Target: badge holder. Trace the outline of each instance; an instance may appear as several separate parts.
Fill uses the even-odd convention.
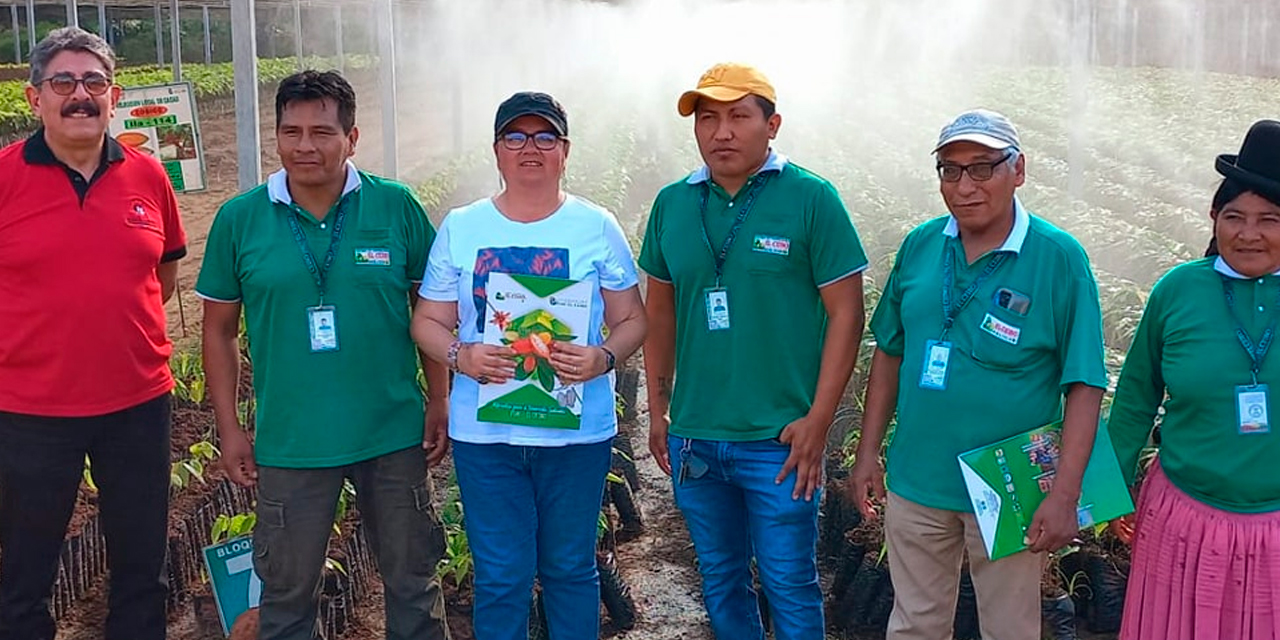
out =
[[[713,287],[705,290],[706,315],[709,331],[729,330],[730,326],[729,304],[726,289],[722,287]]]
[[[326,352],[338,350],[338,340],[336,324],[336,311],[333,305],[321,305],[307,308],[311,352]]]
[[[1255,384],[1235,386],[1235,394],[1238,416],[1238,433],[1242,435],[1263,434],[1270,433],[1268,402],[1268,384]]]
[[[952,345],[949,341],[927,340],[919,386],[924,389],[941,390],[946,389]]]

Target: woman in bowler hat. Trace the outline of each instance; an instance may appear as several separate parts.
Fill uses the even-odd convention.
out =
[[[1252,125],[1238,155],[1220,155],[1215,165],[1224,178],[1210,205],[1217,254],[1174,267],[1155,284],[1121,374],[1108,426],[1125,476],[1132,484],[1160,408],[1161,445],[1144,476],[1135,515],[1112,523],[1112,530],[1133,545],[1121,640],[1202,638],[1280,640],[1280,421],[1280,356],[1271,352],[1280,319],[1280,122],[1265,120]]]

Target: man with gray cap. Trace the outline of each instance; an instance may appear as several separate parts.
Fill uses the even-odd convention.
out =
[[[1072,236],[1026,211],[1014,193],[1025,181],[1025,160],[1016,130],[1006,117],[986,109],[964,112],[942,130],[935,152],[941,193],[950,214],[922,223],[905,238],[870,325],[876,344],[867,392],[862,436],[849,482],[865,518],[876,515],[868,496],[886,499],[885,473],[878,458],[888,423],[896,411],[898,424],[887,454],[888,478],[885,533],[896,600],[886,637],[897,640],[950,637],[961,567],[965,550],[978,599],[981,636],[991,640],[1032,640],[1040,637],[1040,576],[1045,553],[1068,545],[1078,530],[1077,509],[1082,475],[1092,449],[1102,395],[1107,385],[1098,292],[1085,252]],[[994,562],[987,557],[956,456],[1060,419],[1063,423],[1061,453],[1053,486],[1026,529],[1027,550]]]

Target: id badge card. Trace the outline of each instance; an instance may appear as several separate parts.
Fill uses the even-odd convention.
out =
[[[945,390],[952,346],[950,342],[945,341],[929,340],[926,345],[919,385],[923,389]]]
[[[705,290],[706,315],[709,331],[727,330],[730,328],[729,305],[726,288],[718,287]]]
[[[338,347],[338,341],[336,327],[336,312],[335,307],[328,305],[307,308],[311,352],[337,351]]]
[[[1263,384],[1255,385],[1240,385],[1235,388],[1235,393],[1238,416],[1238,433],[1242,435],[1263,434],[1270,432],[1268,403],[1268,385]]]

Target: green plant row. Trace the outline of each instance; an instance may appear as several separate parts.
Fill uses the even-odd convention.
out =
[[[184,64],[182,68],[184,80],[191,82],[199,100],[229,96],[234,92],[234,68],[232,62],[208,64]],[[0,81],[0,132],[12,132],[35,128],[37,122],[28,105],[25,93],[28,82],[24,80]],[[116,79],[117,83],[125,87],[161,84],[172,81],[172,67],[152,64],[119,68]],[[298,69],[296,57],[258,59],[259,82],[263,84],[274,84]],[[376,58],[368,55],[346,55],[346,69],[370,68],[376,63]],[[336,57],[308,57],[303,60],[304,67],[325,69],[339,66]]]

